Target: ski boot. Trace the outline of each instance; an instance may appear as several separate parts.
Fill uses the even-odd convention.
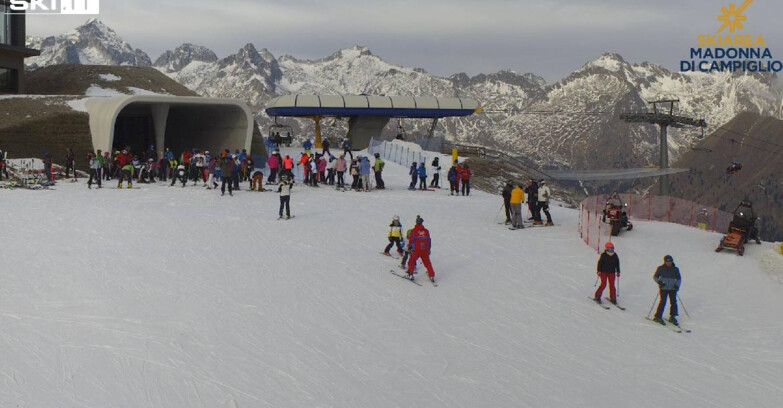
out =
[[[388,252],[383,252],[382,254],[386,256],[390,256],[392,255]]]
[[[128,184],[127,188],[130,189],[132,188],[132,182],[129,181]]]
[[[672,316],[667,320],[674,325],[679,326],[679,322],[677,320],[675,316]]]
[[[666,325],[662,318],[656,316],[653,320],[653,322],[657,323],[663,326],[665,326]]]
[[[611,303],[615,305],[617,305],[617,300],[615,299],[609,299],[610,303]]]

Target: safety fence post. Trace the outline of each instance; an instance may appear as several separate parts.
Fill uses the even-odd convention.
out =
[[[690,213],[688,226],[693,226],[693,218],[694,204],[696,203],[691,202],[691,208]]]

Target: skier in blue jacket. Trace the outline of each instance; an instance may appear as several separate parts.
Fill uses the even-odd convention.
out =
[[[372,167],[368,158],[363,155],[360,160],[359,169],[359,174],[363,184],[364,191],[370,191],[370,177],[371,167]]]
[[[427,178],[427,174],[425,164],[424,162],[421,162],[418,168],[419,184],[419,189],[422,190],[426,190],[427,188],[426,180]]]
[[[675,325],[679,325],[676,317],[678,316],[677,299],[677,295],[681,282],[681,276],[678,267],[674,265],[673,258],[671,255],[664,255],[664,264],[658,267],[654,275],[654,279],[659,286],[660,300],[655,316],[654,321],[662,325],[665,325],[662,317],[668,296],[670,306],[670,315],[669,322]]]

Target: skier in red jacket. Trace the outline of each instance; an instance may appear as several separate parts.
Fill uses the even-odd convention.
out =
[[[424,227],[422,218],[417,216],[416,225],[411,232],[411,237],[408,243],[408,247],[410,250],[410,257],[408,261],[408,266],[407,271],[409,280],[413,280],[414,267],[418,259],[421,258],[422,262],[426,268],[430,280],[434,283],[434,272],[429,258],[431,247],[431,240],[429,231]]]

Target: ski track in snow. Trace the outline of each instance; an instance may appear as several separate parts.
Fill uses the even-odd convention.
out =
[[[577,236],[578,213],[553,205],[551,210],[558,227],[511,231],[496,222],[500,198],[474,190],[470,197],[449,197],[447,189],[431,192],[407,191],[407,169],[388,162],[384,177],[392,190],[357,193],[296,185],[292,192],[292,220],[277,220],[278,194],[239,191],[232,198],[202,187],[135,184],[141,188],[119,190],[110,181],[100,190],[87,190],[85,182],[59,184],[50,191],[0,190],[5,215],[0,263],[0,407],[275,407],[286,406],[397,407],[502,407],[585,406],[585,400],[608,407],[657,407],[661,401],[676,401],[675,406],[724,407],[776,407],[783,398],[783,324],[778,316],[783,305],[783,258],[768,244],[750,244],[743,258],[731,251],[713,252],[721,235],[664,223],[635,221],[634,230],[613,238],[621,260],[620,301],[627,311],[601,309],[584,297],[594,292],[596,254]],[[419,288],[387,273],[400,262],[377,255],[386,244],[387,225],[397,213],[408,230],[419,213],[432,234],[432,260],[439,288],[426,284],[426,269],[418,267]],[[683,325],[694,332],[677,334],[644,321],[656,294],[652,273],[668,252],[683,272],[682,299],[692,319],[681,310]]]

